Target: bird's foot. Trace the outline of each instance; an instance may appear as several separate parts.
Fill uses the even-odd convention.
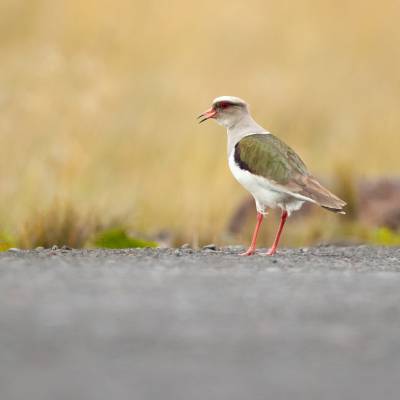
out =
[[[255,249],[249,248],[246,252],[240,253],[239,252],[239,256],[250,256],[255,254]]]
[[[271,249],[268,250],[268,252],[261,254],[264,256],[272,256],[276,254],[276,249],[271,248]]]

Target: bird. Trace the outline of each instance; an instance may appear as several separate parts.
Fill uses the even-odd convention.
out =
[[[344,208],[346,203],[320,184],[316,178],[309,172],[305,164],[292,148],[287,145],[280,139],[265,129],[254,120],[250,113],[248,104],[238,97],[230,96],[221,96],[214,99],[210,108],[198,116],[200,124],[212,118],[227,130],[227,152],[229,168],[235,178],[254,197],[257,214],[256,223],[250,246],[241,256],[249,256],[256,253],[257,237],[262,223],[269,210],[277,208],[281,210],[280,224],[273,243],[266,255],[271,256],[276,253],[284,226],[288,217],[295,211],[299,210],[305,202],[313,203],[335,213],[345,214]]]

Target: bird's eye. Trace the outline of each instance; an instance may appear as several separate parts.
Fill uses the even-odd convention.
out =
[[[226,102],[221,102],[223,103],[219,103],[221,104],[219,105],[221,109],[227,109],[225,108],[229,107],[230,104]]]

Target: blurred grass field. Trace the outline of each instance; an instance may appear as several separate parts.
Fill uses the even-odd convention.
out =
[[[59,203],[71,205],[80,216],[93,215],[105,225],[116,219],[148,238],[162,231],[170,232],[175,243],[187,242],[196,243],[233,241],[224,234],[230,216],[246,194],[230,175],[226,160],[226,139],[224,130],[212,122],[198,126],[194,117],[207,108],[214,97],[227,94],[239,96],[249,101],[256,120],[295,148],[313,172],[334,188],[338,172],[345,170],[354,177],[399,175],[400,171],[400,46],[400,3],[394,0],[372,1],[313,0],[287,1],[172,1],[84,0],[2,0],[0,4],[0,171],[0,231],[17,238],[29,226],[35,226],[37,216]],[[286,244],[303,244],[314,240],[308,226],[295,227],[291,225],[296,233],[285,237]],[[320,212],[313,223],[324,228],[331,223],[333,216]],[[324,239],[333,240],[337,235],[335,228]],[[78,217],[79,222],[85,225],[85,217]]]

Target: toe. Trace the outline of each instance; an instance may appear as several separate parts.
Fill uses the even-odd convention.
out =
[[[241,253],[239,253],[239,256],[249,256],[254,255],[255,251],[249,251],[248,249],[248,251]]]

